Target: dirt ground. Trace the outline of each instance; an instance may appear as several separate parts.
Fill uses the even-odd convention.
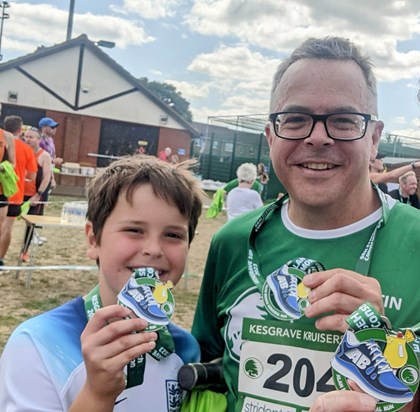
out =
[[[89,271],[65,270],[53,270],[39,271],[33,271],[30,287],[25,287],[27,272],[22,272],[16,277],[17,272],[4,273],[0,272],[0,354],[11,331],[20,323],[27,318],[54,307],[75,297],[87,293],[97,282],[97,270]],[[187,329],[191,327],[198,291],[211,238],[217,229],[221,227],[226,220],[226,215],[222,214],[215,219],[207,219],[201,216],[197,230],[198,232],[191,246],[186,274],[173,291],[176,302],[176,311],[173,319],[175,323]],[[44,228],[41,235],[47,238],[47,242],[38,248],[37,265],[94,265],[86,256],[86,250],[83,229],[70,229],[64,230],[53,228]],[[13,266],[17,264],[20,248],[24,235],[25,225],[23,221],[16,221],[14,225],[12,243],[5,260],[6,265]],[[63,202],[76,199],[52,196],[50,200],[55,203],[47,207],[46,215],[60,215]]]

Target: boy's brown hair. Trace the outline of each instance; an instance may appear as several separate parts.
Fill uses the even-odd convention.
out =
[[[96,242],[100,244],[101,235],[104,225],[117,203],[119,197],[122,193],[130,205],[134,190],[141,184],[150,184],[156,196],[177,207],[181,214],[188,219],[189,244],[193,240],[198,222],[202,209],[202,200],[204,193],[201,189],[199,183],[190,170],[195,163],[194,161],[186,161],[173,165],[162,161],[152,156],[136,155],[123,158],[113,162],[96,176],[90,183],[88,189],[88,203],[87,218],[92,224]]]

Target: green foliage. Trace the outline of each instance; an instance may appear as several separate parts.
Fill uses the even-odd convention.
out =
[[[150,81],[145,77],[141,77],[143,78],[138,79],[141,84],[151,92],[175,111],[188,122],[192,122],[192,114],[190,110],[190,103],[186,99],[182,97],[181,93],[172,85],[165,82]]]

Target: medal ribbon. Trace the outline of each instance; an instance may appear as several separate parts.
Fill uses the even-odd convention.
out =
[[[166,326],[157,331],[158,337],[155,348],[148,354],[158,361],[168,356],[175,351],[175,347],[172,336]],[[146,359],[145,355],[141,355],[130,362],[127,366],[126,388],[134,387],[143,383],[145,367],[146,365]],[[86,295],[85,302],[85,310],[88,319],[91,319],[95,312],[99,309],[103,307],[99,291],[99,285],[97,285]]]
[[[262,275],[260,267],[260,261],[255,246],[256,237],[267,221],[269,217],[269,215],[281,209],[282,205],[289,199],[288,193],[280,199],[270,205],[265,209],[252,228],[249,236],[248,245],[248,259],[247,263],[249,276],[255,285],[261,293],[266,278]],[[356,265],[355,271],[366,276],[368,274],[371,261],[371,257],[378,230],[387,222],[390,210],[384,194],[380,191],[376,185],[372,183],[372,187],[376,190],[381,203],[381,208],[382,214],[381,218],[375,226],[369,239],[360,256]]]

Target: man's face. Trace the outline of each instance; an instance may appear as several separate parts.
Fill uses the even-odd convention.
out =
[[[418,183],[416,177],[412,175],[408,175],[410,176],[407,176],[405,184],[403,181],[401,184],[401,191],[404,195],[409,196],[413,195],[417,190]]]
[[[369,122],[365,136],[356,141],[338,141],[328,138],[323,122],[317,122],[310,136],[302,140],[286,140],[276,136],[272,125],[265,127],[270,149],[270,155],[276,174],[289,193],[294,206],[317,207],[336,205],[341,208],[345,206],[358,207],[355,203],[360,201],[370,188],[369,179],[369,164],[376,156],[376,150],[383,124],[379,122]],[[276,90],[278,101],[270,112],[295,111],[313,114],[326,114],[336,112],[352,112],[372,114],[368,108],[368,95],[366,82],[360,68],[352,62],[310,59],[304,59],[294,63],[288,68]]]
[[[43,134],[44,134],[49,137],[54,137],[56,133],[57,127],[58,126],[53,127],[47,126],[43,128]]]
[[[370,167],[371,172],[377,173],[381,173],[384,172],[384,167],[383,163],[381,159],[375,159],[371,164],[371,169]]]

